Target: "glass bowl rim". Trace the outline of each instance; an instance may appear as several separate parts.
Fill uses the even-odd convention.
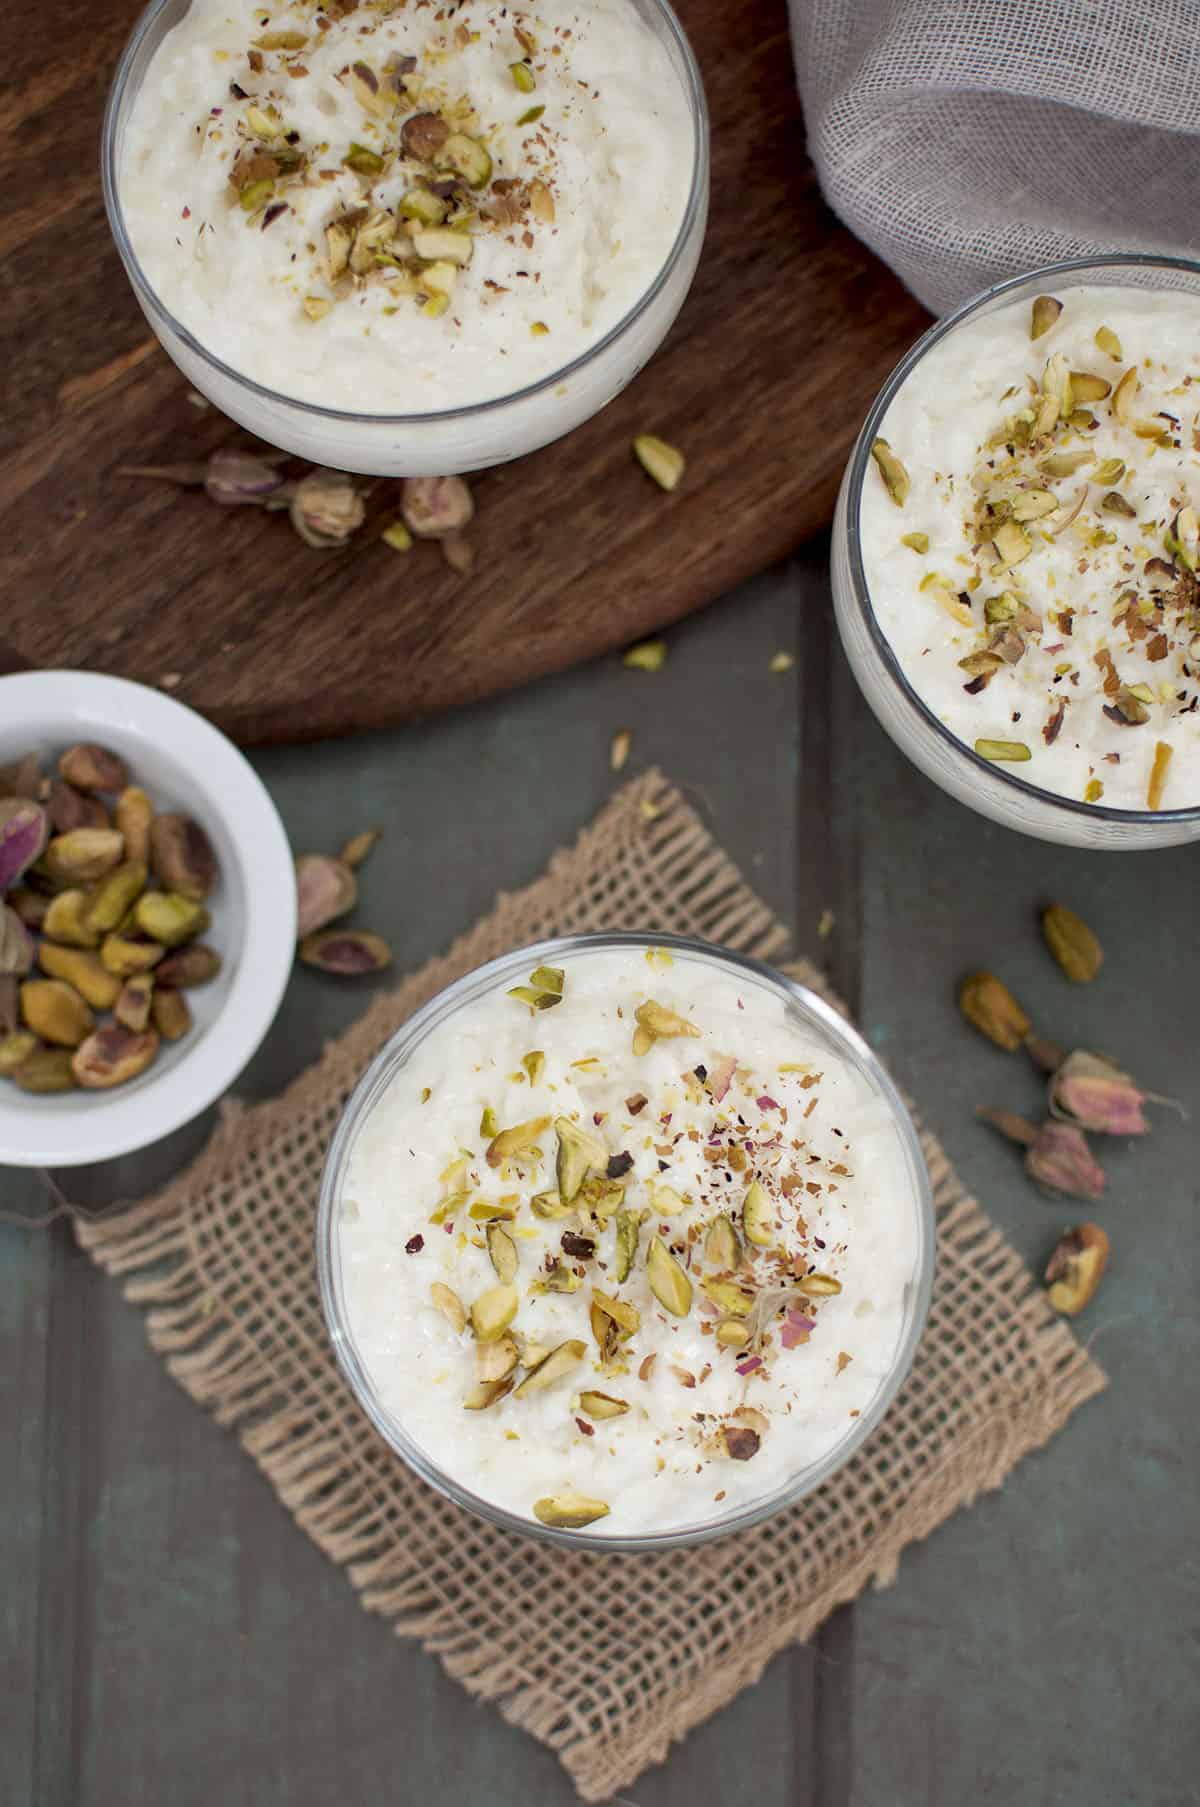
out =
[[[358,1405],[387,1445],[420,1479],[459,1506],[505,1531],[604,1554],[693,1547],[752,1527],[813,1493],[856,1455],[887,1413],[909,1374],[927,1322],[936,1267],[937,1243],[932,1184],[917,1128],[896,1085],[857,1028],[815,992],[766,963],[702,939],[665,933],[613,931],[559,936],[514,949],[485,962],[450,982],[405,1020],[372,1059],[344,1103],[324,1162],[314,1229],[317,1276],[322,1315],[336,1361]],[[412,1438],[397,1439],[404,1429],[385,1413],[350,1338],[335,1286],[335,1215],[339,1187],[354,1138],[401,1054],[419,1045],[434,1024],[452,1016],[467,998],[513,972],[563,956],[625,948],[660,948],[730,966],[763,984],[816,1020],[859,1061],[892,1117],[913,1177],[919,1238],[909,1322],[885,1381],[846,1437],[823,1458],[804,1470],[802,1482],[785,1481],[773,1492],[710,1524],[614,1536],[552,1527],[524,1518],[476,1494],[431,1459]]]
[[[422,413],[366,413],[330,408],[268,387],[220,359],[172,314],[144,274],[126,227],[119,192],[116,126],[137,54],[168,6],[176,0],[149,0],[131,32],[114,73],[104,113],[101,144],[102,190],[109,228],[128,277],[151,321],[160,323],[209,369],[263,400],[332,423],[404,428],[475,419],[529,400],[581,372],[625,335],[658,298],[683,258],[697,224],[705,213],[710,160],[710,126],[705,90],[695,54],[669,0],[644,0],[655,10],[682,60],[685,92],[693,125],[694,150],[688,198],[674,241],[650,286],[642,292],[625,314],[602,337],[564,365],[520,389],[473,403]]]
[[[1134,268],[1177,270],[1200,278],[1200,261],[1169,255],[1113,252],[1051,262],[1006,278],[975,294],[933,323],[895,366],[874,401],[856,441],[846,474],[846,539],[854,602],[879,660],[909,709],[931,728],[946,748],[980,773],[1009,787],[1017,795],[1094,822],[1150,829],[1151,825],[1189,824],[1200,820],[1200,803],[1155,811],[1092,804],[1044,789],[997,762],[987,760],[949,730],[911,685],[875,614],[863,560],[859,525],[862,490],[870,462],[870,449],[889,406],[914,369],[929,351],[984,306],[1026,285],[1049,283],[1088,271]]]

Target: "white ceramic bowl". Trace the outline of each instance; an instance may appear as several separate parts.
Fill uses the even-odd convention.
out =
[[[293,963],[296,901],[292,855],[280,818],[260,779],[232,743],[194,711],[151,688],[99,674],[55,670],[0,677],[0,765],[10,764],[32,748],[50,759],[74,742],[93,741],[118,752],[159,810],[178,809],[196,817],[213,842],[220,868],[220,885],[209,902],[213,925],[204,938],[222,953],[223,966],[216,980],[188,992],[195,1027],[177,1043],[164,1045],[144,1075],[114,1090],[33,1096],[0,1079],[0,1164],[55,1167],[103,1161],[154,1142],[199,1114],[229,1087],[261,1042],[278,1008]]]

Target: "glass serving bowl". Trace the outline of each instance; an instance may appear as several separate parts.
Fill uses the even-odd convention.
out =
[[[357,1400],[381,1436],[425,1482],[459,1505],[502,1528],[552,1542],[610,1551],[652,1550],[699,1543],[746,1528],[789,1506],[825,1482],[863,1445],[887,1410],[910,1369],[928,1311],[935,1265],[935,1227],[930,1184],[916,1131],[900,1095],[866,1043],[835,1010],[809,990],[755,960],[688,938],[613,933],[569,936],[517,950],[466,974],[431,1000],[396,1033],[372,1062],[348,1101],[326,1156],[317,1213],[315,1240],[320,1298],[336,1358]],[[651,947],[669,950],[782,1000],[790,1019],[837,1060],[860,1074],[889,1117],[908,1184],[895,1209],[911,1213],[917,1251],[913,1274],[905,1289],[903,1321],[890,1368],[870,1403],[831,1452],[790,1475],[784,1483],[725,1515],[667,1529],[623,1534],[551,1527],[518,1515],[473,1492],[425,1452],[383,1401],[356,1343],[347,1312],[340,1242],[341,1196],[356,1140],[381,1097],[428,1036],[484,995],[525,979],[532,967],[566,962],[579,953]]]
[[[693,280],[704,238],[709,196],[709,123],[701,78],[690,44],[666,0],[631,0],[632,5],[666,50],[687,100],[693,130],[691,183],[681,225],[653,282],[618,324],[574,360],[527,387],[477,404],[412,415],[354,413],[299,400],[267,388],[225,363],[174,318],[155,293],[137,259],[123,215],[119,187],[123,132],[133,103],[161,41],[188,11],[189,0],[152,0],[138,20],[117,68],[105,113],[102,142],[103,190],[110,228],[138,300],[155,335],[188,380],[220,410],[261,439],[309,461],[341,470],[381,476],[439,475],[482,469],[522,456],[566,434],[601,410],[632,380],[657,349],[677,315]]]
[[[1200,262],[1158,256],[1116,255],[1058,262],[995,285],[941,319],[908,352],[885,383],[859,434],[842,482],[833,527],[831,558],[833,599],[841,639],[858,684],[878,721],[902,752],[937,785],[978,813],[1028,836],[1083,848],[1120,850],[1164,847],[1200,839],[1200,805],[1149,812],[1094,805],[1048,791],[1019,776],[1015,769],[985,759],[951,733],[911,686],[874,612],[865,573],[859,530],[860,503],[874,443],[894,397],[925,356],[965,322],[1065,283],[1200,293]]]

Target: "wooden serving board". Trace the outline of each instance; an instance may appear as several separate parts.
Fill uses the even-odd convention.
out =
[[[378,541],[378,526],[395,512],[396,486],[376,484],[367,526],[346,551],[320,553],[304,546],[281,517],[214,507],[201,494],[118,477],[121,464],[186,461],[243,436],[223,417],[190,404],[184,381],[148,333],[107,232],[97,165],[105,86],[138,10],[133,0],[42,0],[36,33],[8,32],[0,146],[3,424],[0,428],[0,665],[84,666],[168,686],[244,743],[312,739],[410,719],[528,681],[663,628],[762,568],[827,523],[849,445],[881,379],[928,320],[921,308],[823,206],[805,151],[783,0],[684,0],[680,10],[704,71],[713,125],[712,214],[695,290],[662,349],[621,398],[565,441],[476,479],[475,571],[458,578],[428,543],[400,556]],[[687,475],[675,494],[663,495],[632,461],[630,440],[652,430],[686,451]]]

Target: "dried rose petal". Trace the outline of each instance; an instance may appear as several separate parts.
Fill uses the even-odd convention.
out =
[[[792,1349],[804,1343],[810,1334],[816,1327],[816,1321],[793,1307],[787,1313],[780,1332],[781,1343],[784,1348]]]
[[[41,855],[47,841],[48,825],[46,813],[38,804],[23,798],[0,799],[0,893],[15,884],[27,868]]]
[[[357,899],[357,883],[353,871],[343,861],[321,855],[302,855],[295,862],[297,889],[297,940],[302,941],[352,909]]]
[[[1039,1184],[1058,1192],[1091,1200],[1101,1198],[1106,1184],[1104,1172],[1092,1156],[1082,1131],[1073,1125],[1059,1122],[1049,1122],[1041,1125],[1025,1156],[1026,1170]]]
[[[736,1069],[736,1057],[721,1055],[709,1071],[705,1082],[707,1090],[715,1102],[721,1102],[727,1094]]]
[[[1149,1127],[1141,1110],[1146,1098],[1132,1078],[1101,1057],[1082,1051],[1073,1051],[1049,1080],[1049,1106],[1052,1116],[1091,1131],[1117,1136],[1136,1136],[1146,1134]]]

